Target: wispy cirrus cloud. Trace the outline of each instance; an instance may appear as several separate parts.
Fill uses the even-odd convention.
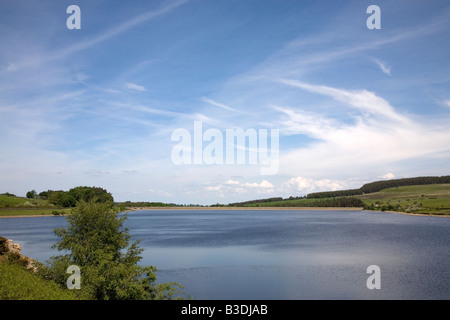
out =
[[[313,93],[316,93],[328,96],[347,105],[355,108],[363,112],[367,112],[376,116],[382,116],[386,119],[404,123],[408,123],[409,119],[395,111],[393,107],[383,98],[378,96],[374,93],[364,89],[362,90],[355,90],[351,91],[320,85],[313,85],[295,80],[287,79],[282,79],[278,82],[306,90]]]
[[[445,107],[450,108],[450,99],[446,99],[448,100],[444,100],[440,101],[440,105],[441,105]]]
[[[350,172],[358,169],[366,170],[375,165],[382,166],[394,163],[398,161],[423,157],[437,157],[450,154],[450,133],[444,129],[445,124],[435,124],[431,129],[427,124],[418,122],[412,118],[398,113],[386,100],[369,91],[363,90],[347,90],[309,84],[291,80],[283,80],[284,83],[312,93],[323,95],[342,102],[343,114],[346,108],[355,108],[360,112],[352,115],[353,122],[331,118],[319,113],[307,112],[298,108],[275,107],[286,116],[280,123],[288,134],[301,134],[318,140],[305,147],[301,147],[284,154],[280,160],[280,167],[283,172],[312,172],[317,173],[330,171],[333,167]]]
[[[218,102],[206,97],[202,97],[202,101],[214,106],[216,106],[228,111],[236,112],[237,110],[234,109],[224,104]]]
[[[130,90],[141,91],[147,91],[147,90],[144,86],[133,83],[127,83],[126,82],[125,87]]]
[[[177,0],[167,5],[155,10],[150,10],[125,21],[101,33],[86,40],[77,42],[74,44],[65,48],[46,53],[37,57],[31,59],[30,57],[18,62],[10,62],[5,68],[6,71],[11,72],[17,71],[24,68],[33,67],[56,60],[64,59],[74,54],[99,44],[116,36],[138,25],[166,14],[189,2],[191,0]]]
[[[391,9],[406,13],[381,32],[367,31],[360,5],[349,2],[329,5],[333,15],[323,11],[322,4],[291,1],[282,4],[287,10],[271,10],[280,6],[272,1],[262,0],[256,11],[253,2],[238,2],[244,10],[233,10],[234,5],[224,1],[205,6],[196,1],[168,0],[147,3],[138,7],[116,2],[105,12],[103,5],[81,5],[83,20],[81,32],[68,31],[59,12],[61,4],[44,6],[37,0],[18,0],[6,3],[1,11],[2,45],[0,51],[0,132],[5,138],[0,143],[4,152],[1,156],[1,183],[5,188],[16,184],[19,194],[34,183],[41,189],[66,188],[74,185],[99,184],[129,200],[127,190],[139,190],[141,199],[175,196],[176,201],[214,203],[217,196],[226,202],[267,196],[294,195],[323,190],[353,187],[351,178],[376,178],[417,174],[438,174],[448,169],[450,138],[448,128],[450,102],[446,91],[448,80],[448,58],[444,40],[449,30],[448,20],[449,8],[441,1],[418,15],[425,5],[393,4]],[[205,129],[214,127],[225,133],[226,128],[280,129],[279,174],[264,178],[257,166],[192,166],[176,167],[170,162],[171,132],[180,127],[192,132],[194,120],[202,120]],[[89,26],[87,12],[99,20]]]
[[[374,61],[380,68],[382,72],[390,76],[391,76],[391,67],[390,67],[383,61],[378,59],[374,59]]]

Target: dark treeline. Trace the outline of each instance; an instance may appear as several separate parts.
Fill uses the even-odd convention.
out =
[[[48,200],[48,202],[56,206],[68,208],[71,207],[75,207],[78,201],[83,201],[88,202],[94,200],[97,202],[108,202],[113,203],[114,200],[112,195],[108,191],[104,189],[99,187],[94,187],[80,186],[70,189],[69,191],[57,190],[51,190],[43,191],[38,194],[35,190],[30,191],[26,193],[27,198]]]
[[[378,192],[384,189],[395,187],[407,186],[416,185],[441,184],[450,183],[450,176],[445,176],[437,177],[430,176],[426,177],[421,177],[409,178],[397,179],[378,181],[370,183],[364,184],[360,189],[365,193],[369,193]]]
[[[348,190],[328,191],[311,193],[306,196],[309,199],[332,198],[333,197],[345,197],[363,194],[363,191],[360,189],[346,189]]]
[[[170,203],[154,202],[147,202],[143,201],[137,202],[125,201],[127,202],[123,202],[117,203],[122,207],[165,207],[176,206],[178,205]]]
[[[265,203],[278,201],[282,201],[284,199],[281,197],[271,197],[273,198],[260,199],[247,201],[234,203],[231,203],[228,205],[233,206],[243,206],[255,204]]]
[[[8,192],[0,194],[0,196],[15,197],[17,196],[14,194],[12,194]]]
[[[318,199],[314,201],[302,202],[278,202],[273,206],[282,207],[364,207],[365,205],[363,201],[358,198],[350,197],[336,197],[334,198]],[[265,205],[270,207],[270,204]]]
[[[352,197],[337,197],[335,198],[321,199],[308,203],[308,206],[313,207],[364,207],[364,203],[361,199]]]
[[[357,189],[353,189],[334,191],[317,192],[308,194],[307,197],[309,199],[314,199],[327,198],[358,195],[377,192],[388,188],[405,186],[420,185],[435,184],[439,184],[450,183],[450,176],[445,176],[437,177],[430,176],[426,177],[420,177],[385,180],[377,181],[365,184],[361,188]]]
[[[338,197],[322,199],[318,199],[314,201],[303,201],[299,202],[285,201],[283,200],[291,200],[302,199],[302,197],[296,197],[298,198],[291,197],[287,199],[284,199],[280,197],[273,198],[269,198],[229,204],[229,206],[237,207],[254,206],[268,207],[272,206],[279,207],[364,207],[365,204],[358,198],[350,197]]]

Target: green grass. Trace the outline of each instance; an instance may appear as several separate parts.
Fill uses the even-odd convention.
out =
[[[0,300],[79,300],[79,292],[74,291],[64,288],[49,280],[46,280],[21,266],[15,263],[3,262],[0,261]]]
[[[0,195],[0,216],[20,216],[25,215],[30,216],[51,215],[57,213],[62,214],[66,214],[70,212],[70,209],[60,209],[55,206],[51,204],[46,200],[38,199],[31,199],[20,197],[13,197],[2,195]]]
[[[73,300],[82,298],[80,289],[73,291],[61,286],[49,279],[45,279],[44,276],[46,274],[45,269],[41,269],[42,272],[36,272],[27,268],[30,263],[30,258],[23,256],[19,253],[11,250],[6,244],[8,239],[0,236],[0,300],[66,300],[68,299]],[[32,264],[38,268],[47,268],[36,261]]]
[[[9,197],[11,196],[0,195],[0,207],[3,208],[34,208],[51,207],[54,205],[49,204],[47,200],[37,199],[31,199],[20,197]]]
[[[0,209],[0,217],[3,216],[33,216],[52,215],[56,215],[56,213],[61,214],[67,214],[69,213],[71,209],[23,209],[19,208],[21,209]]]
[[[357,196],[359,198],[369,206],[371,206],[378,210],[390,208],[389,210],[399,211],[418,214],[450,215],[450,184],[435,184],[433,185],[426,185],[410,186],[391,188],[386,189],[379,192]]]

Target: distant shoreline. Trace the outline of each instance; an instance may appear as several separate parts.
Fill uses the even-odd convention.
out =
[[[304,211],[308,210],[315,211],[325,211],[329,210],[338,211],[372,211],[370,210],[365,210],[361,207],[188,207],[177,206],[173,207],[134,207],[126,208],[123,212],[140,211],[172,210],[204,210],[219,211],[224,210],[237,211],[241,210],[242,211],[264,210],[268,211],[281,210],[285,211],[290,210]],[[384,211],[387,213],[397,213],[405,215],[414,216],[437,217],[445,217],[450,218],[450,215],[419,214],[402,212],[398,211]],[[0,216],[0,218],[19,218],[42,217],[60,217],[66,215],[54,215],[27,215],[5,216]],[[377,210],[372,210],[375,212],[382,212]]]
[[[382,212],[378,210],[365,210],[361,207],[132,207],[126,209],[125,212],[130,211],[158,210],[245,210],[249,211],[254,210],[268,210],[266,211],[275,210],[300,210],[324,211],[328,210],[339,211],[367,211]],[[419,214],[409,213],[397,211],[384,211],[387,213],[399,213],[404,215],[417,216],[440,217],[450,217],[450,215]]]
[[[439,215],[437,214],[431,214],[411,213],[395,211],[386,211],[384,212],[393,213],[400,213],[404,215],[415,216],[436,217],[445,217],[449,218],[450,216],[450,215],[446,214]]]
[[[365,211],[382,212],[378,210],[365,210],[361,207],[132,207],[125,210],[126,211],[133,211],[156,210],[245,210],[269,210],[301,210],[324,211],[328,210],[339,211]],[[387,213],[399,213],[404,215],[417,216],[442,217],[450,217],[450,215],[417,214],[397,211],[384,211]]]
[[[359,211],[364,209],[361,207],[183,207],[134,207],[128,208],[124,211],[133,211],[154,210],[331,210],[354,211]]]
[[[356,211],[363,210],[363,208],[355,207],[356,208],[348,207],[349,208],[341,207],[189,207],[175,206],[173,207],[135,207],[125,208],[124,212],[134,211],[155,210],[214,210],[218,211],[223,210],[241,210],[245,211],[260,210],[329,210],[352,211]],[[18,215],[0,216],[0,218],[18,218],[41,217],[54,217],[57,215],[47,214],[42,215]],[[61,214],[59,216],[66,216]]]
[[[0,216],[0,220],[2,218],[24,218],[41,217],[51,217],[66,216],[61,214],[60,215],[56,215],[50,214],[51,215],[45,214],[43,215],[20,215]]]

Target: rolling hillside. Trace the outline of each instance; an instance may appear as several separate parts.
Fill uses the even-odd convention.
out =
[[[324,192],[318,192],[309,194],[303,197],[290,197],[289,199],[275,198],[262,199],[230,204],[229,206],[238,207],[351,207],[362,207],[367,210],[396,211],[417,214],[444,215],[450,215],[450,176],[445,176],[441,177],[422,177],[403,179],[396,179],[384,181],[378,181],[366,184],[358,189],[354,189]]]

